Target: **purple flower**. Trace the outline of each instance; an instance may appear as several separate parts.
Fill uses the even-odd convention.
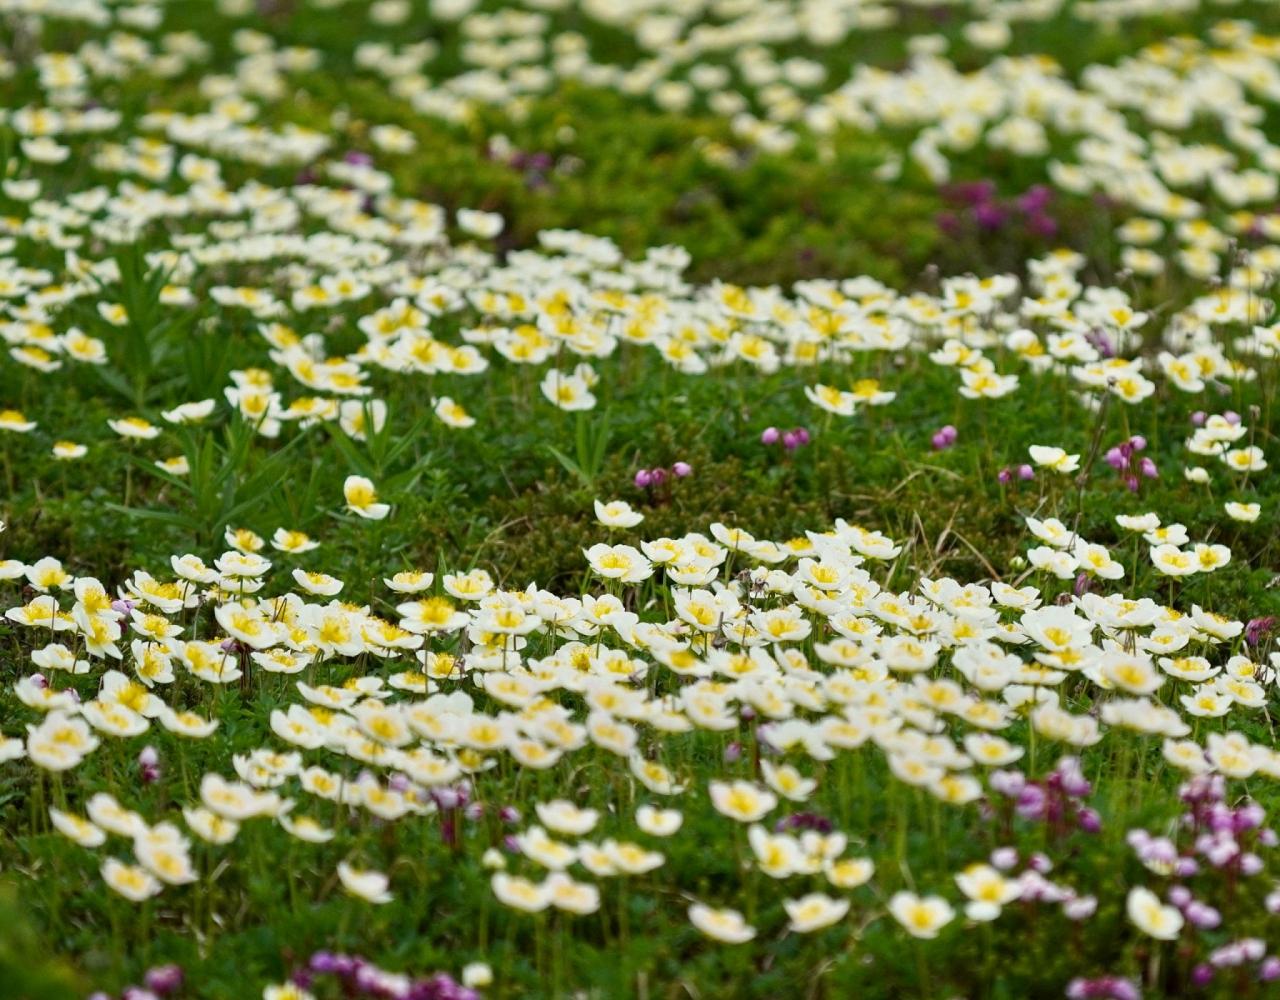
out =
[[[147,987],[157,994],[162,996],[172,993],[182,986],[184,977],[182,968],[176,964],[168,964],[152,968],[145,974],[144,981]]]
[[[1140,860],[1146,864],[1161,866],[1161,867],[1171,865],[1176,861],[1178,856],[1176,847],[1167,837],[1149,838],[1136,848]]]
[[[769,446],[776,444],[782,437],[781,433],[776,427],[770,426],[763,431],[760,439],[762,444]]]
[[[992,180],[985,180],[958,182],[947,185],[943,190],[943,196],[950,202],[975,206],[988,202],[996,195],[996,185]]]
[[[973,207],[973,213],[974,219],[978,226],[987,230],[996,230],[1001,228],[1008,219],[1008,212],[1004,207],[992,202],[986,202]]]
[[[1029,216],[1026,222],[1026,227],[1029,233],[1035,236],[1047,239],[1054,237],[1058,233],[1059,227],[1055,219],[1047,214],[1037,213]]]
[[[1111,358],[1115,356],[1115,347],[1110,338],[1103,330],[1093,329],[1085,333],[1085,340],[1092,346],[1105,358]]]
[[[801,812],[792,814],[777,821],[773,830],[779,833],[792,830],[812,830],[824,834],[828,834],[834,829],[834,825],[829,818],[813,812]]]
[[[1059,760],[1051,777],[1066,795],[1076,798],[1084,798],[1091,794],[1092,788],[1091,783],[1084,777],[1079,758],[1072,756],[1065,756]]]
[[[990,863],[996,868],[1002,871],[1008,871],[1017,865],[1018,857],[1018,853],[1015,847],[1007,846],[995,849],[990,856]]]
[[[944,211],[936,214],[934,221],[939,230],[944,234],[951,237],[958,237],[962,231],[962,227],[959,218],[954,212]]]
[[[684,478],[692,474],[693,469],[688,463],[681,461],[677,461],[672,467],[672,471],[675,476],[679,478]]]
[[[1052,862],[1046,855],[1041,852],[1036,852],[1031,855],[1028,860],[1028,864],[1031,869],[1037,873],[1043,875],[1052,870],[1053,866]]]
[[[1260,827],[1265,820],[1266,816],[1265,810],[1257,802],[1247,801],[1233,811],[1233,827],[1236,832],[1241,832]]]
[[[144,784],[153,784],[160,779],[161,773],[159,762],[159,754],[153,746],[148,745],[139,753],[138,760],[141,778]]]
[[[641,469],[634,474],[634,483],[637,488],[648,488],[653,482],[652,474],[649,470]]]
[[[1092,979],[1078,978],[1071,980],[1065,993],[1069,1000],[1140,1000],[1141,994],[1138,985],[1131,980],[1116,976],[1103,976]]]
[[[1031,187],[1017,199],[1017,207],[1025,214],[1032,215],[1040,213],[1053,201],[1053,190],[1046,185],[1038,184]]]
[[[1025,819],[1039,820],[1047,814],[1048,798],[1044,789],[1036,784],[1027,784],[1017,793],[1015,809],[1018,815]]]
[[[1250,960],[1250,955],[1246,940],[1242,941],[1232,942],[1212,951],[1209,956],[1209,964],[1216,968],[1231,968],[1243,965]]]
[[[1023,464],[1018,467],[1017,472],[1018,477],[1022,480],[1027,481],[1034,479],[1035,475],[1033,467],[1029,464]]]
[[[1277,618],[1272,616],[1249,619],[1245,629],[1245,638],[1248,645],[1255,646],[1272,633],[1277,623]]]
[[[948,449],[954,445],[957,439],[958,435],[957,429],[952,425],[947,424],[932,435],[931,441],[934,449],[939,451]]]
[[[1193,900],[1187,906],[1184,912],[1187,920],[1194,926],[1200,929],[1209,930],[1217,928],[1221,923],[1221,915],[1215,908],[1199,901]]]
[[[1062,905],[1064,915],[1069,919],[1076,922],[1088,919],[1096,912],[1098,902],[1096,897],[1090,895],[1066,900]]]
[[[313,953],[307,966],[314,972],[324,974],[338,971],[338,957],[327,951],[322,950]]]
[[[989,777],[989,785],[991,789],[1001,795],[1012,798],[1020,794],[1026,783],[1026,778],[1020,771],[1003,769],[992,772]]]

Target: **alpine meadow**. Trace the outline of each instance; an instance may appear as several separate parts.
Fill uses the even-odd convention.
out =
[[[1280,0],[0,0],[0,1000],[1265,1000],[1280,989],[1280,212]]]

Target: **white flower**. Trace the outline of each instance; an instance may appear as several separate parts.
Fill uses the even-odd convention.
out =
[[[806,386],[804,390],[806,397],[814,404],[820,408],[836,415],[845,416],[853,416],[857,399],[854,394],[834,387],[822,384],[811,386]]]
[[[603,503],[597,499],[594,503],[595,514],[600,523],[608,527],[621,528],[632,528],[644,521],[644,515],[633,509],[626,501],[618,500]]]
[[[145,869],[139,866],[126,864],[114,858],[109,858],[102,864],[101,873],[108,886],[120,895],[134,902],[141,902],[159,893],[163,887],[162,883]]]
[[[1232,519],[1243,522],[1257,522],[1261,511],[1260,503],[1252,502],[1240,502],[1230,501],[1225,504],[1225,511]]]
[[[705,935],[721,942],[733,944],[745,943],[755,937],[757,931],[747,923],[741,913],[732,909],[715,909],[700,903],[694,903],[688,910],[689,921]]]
[[[394,898],[388,890],[389,880],[386,875],[376,871],[355,869],[345,861],[338,864],[337,873],[342,884],[349,894],[376,904],[385,904]]]
[[[505,905],[527,912],[538,912],[545,909],[551,902],[550,893],[546,887],[522,877],[509,875],[504,872],[496,872],[491,878],[491,886],[496,897]]]
[[[683,816],[677,809],[659,809],[649,805],[641,805],[636,812],[636,818],[637,826],[644,832],[652,836],[665,837],[670,836],[677,832],[682,824]]]
[[[590,410],[596,405],[596,397],[590,392],[590,387],[584,378],[576,374],[567,374],[554,369],[549,369],[539,385],[545,398],[559,408],[569,412]]]
[[[346,478],[343,488],[347,510],[361,517],[372,520],[383,520],[390,512],[390,505],[377,501],[377,496],[373,483],[364,476],[352,475]]]
[[[456,213],[458,227],[467,233],[481,238],[490,239],[495,237],[503,230],[504,220],[500,214],[461,208]]]
[[[1029,449],[1030,458],[1038,466],[1050,469],[1057,472],[1065,474],[1078,471],[1080,456],[1076,454],[1068,454],[1063,448],[1052,446],[1031,445]]]
[[[937,896],[922,897],[908,891],[901,891],[893,895],[889,903],[889,911],[898,922],[914,937],[925,939],[935,938],[943,927],[954,919],[955,911],[947,901]]]
[[[462,983],[469,988],[478,989],[491,985],[493,981],[493,973],[491,967],[483,962],[471,962],[462,969]]]
[[[736,780],[731,783],[716,781],[710,783],[709,790],[713,805],[718,812],[740,822],[756,822],[773,809],[777,804],[777,799],[774,794],[745,781]]]
[[[800,933],[806,933],[822,929],[842,919],[847,914],[851,903],[846,899],[837,900],[820,893],[811,893],[799,899],[784,901],[784,907],[790,920],[789,926],[791,930]]]
[[[1162,904],[1154,893],[1144,887],[1134,887],[1127,896],[1126,909],[1130,921],[1144,933],[1159,940],[1173,940],[1179,935],[1184,923],[1184,918],[1177,908]]]
[[[1162,544],[1152,548],[1150,554],[1151,560],[1156,569],[1164,575],[1175,576],[1186,576],[1196,573],[1199,567],[1193,554],[1185,552],[1173,544]]]
[[[1145,533],[1154,531],[1160,527],[1161,523],[1159,516],[1153,512],[1140,515],[1116,515],[1115,521],[1124,529],[1140,533]]]

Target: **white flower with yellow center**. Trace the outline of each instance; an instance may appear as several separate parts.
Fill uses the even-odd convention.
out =
[[[1177,938],[1184,924],[1184,919],[1180,911],[1175,907],[1162,904],[1154,893],[1144,887],[1136,887],[1130,890],[1126,900],[1126,911],[1130,921],[1143,933],[1159,940],[1172,940]]]
[[[928,896],[922,897],[909,891],[899,891],[889,901],[889,912],[913,937],[924,939],[936,938],[943,927],[954,919],[955,911],[945,899],[937,896]]]
[[[344,482],[343,490],[347,510],[361,517],[371,520],[380,520],[386,518],[391,509],[389,505],[379,502],[373,483],[366,477],[351,474]]]
[[[720,942],[732,944],[740,944],[752,940],[756,934],[755,928],[749,925],[740,912],[729,908],[716,909],[701,903],[694,903],[688,910],[689,921],[705,935]]]
[[[394,898],[388,890],[389,880],[385,874],[372,870],[357,869],[345,861],[338,864],[337,871],[338,877],[345,890],[351,895],[375,904],[386,904]]]
[[[782,904],[789,918],[789,929],[797,933],[809,933],[826,928],[844,918],[850,907],[850,900],[838,900],[821,893],[814,892],[795,900],[787,900]]]

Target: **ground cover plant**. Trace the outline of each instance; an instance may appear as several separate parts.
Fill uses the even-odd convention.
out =
[[[1280,980],[1276,694],[1280,600],[1275,476],[1280,337],[1280,13],[1272,3],[1128,0],[900,3],[849,0],[126,2],[0,0],[0,997],[321,1000],[339,997],[1266,997]]]

